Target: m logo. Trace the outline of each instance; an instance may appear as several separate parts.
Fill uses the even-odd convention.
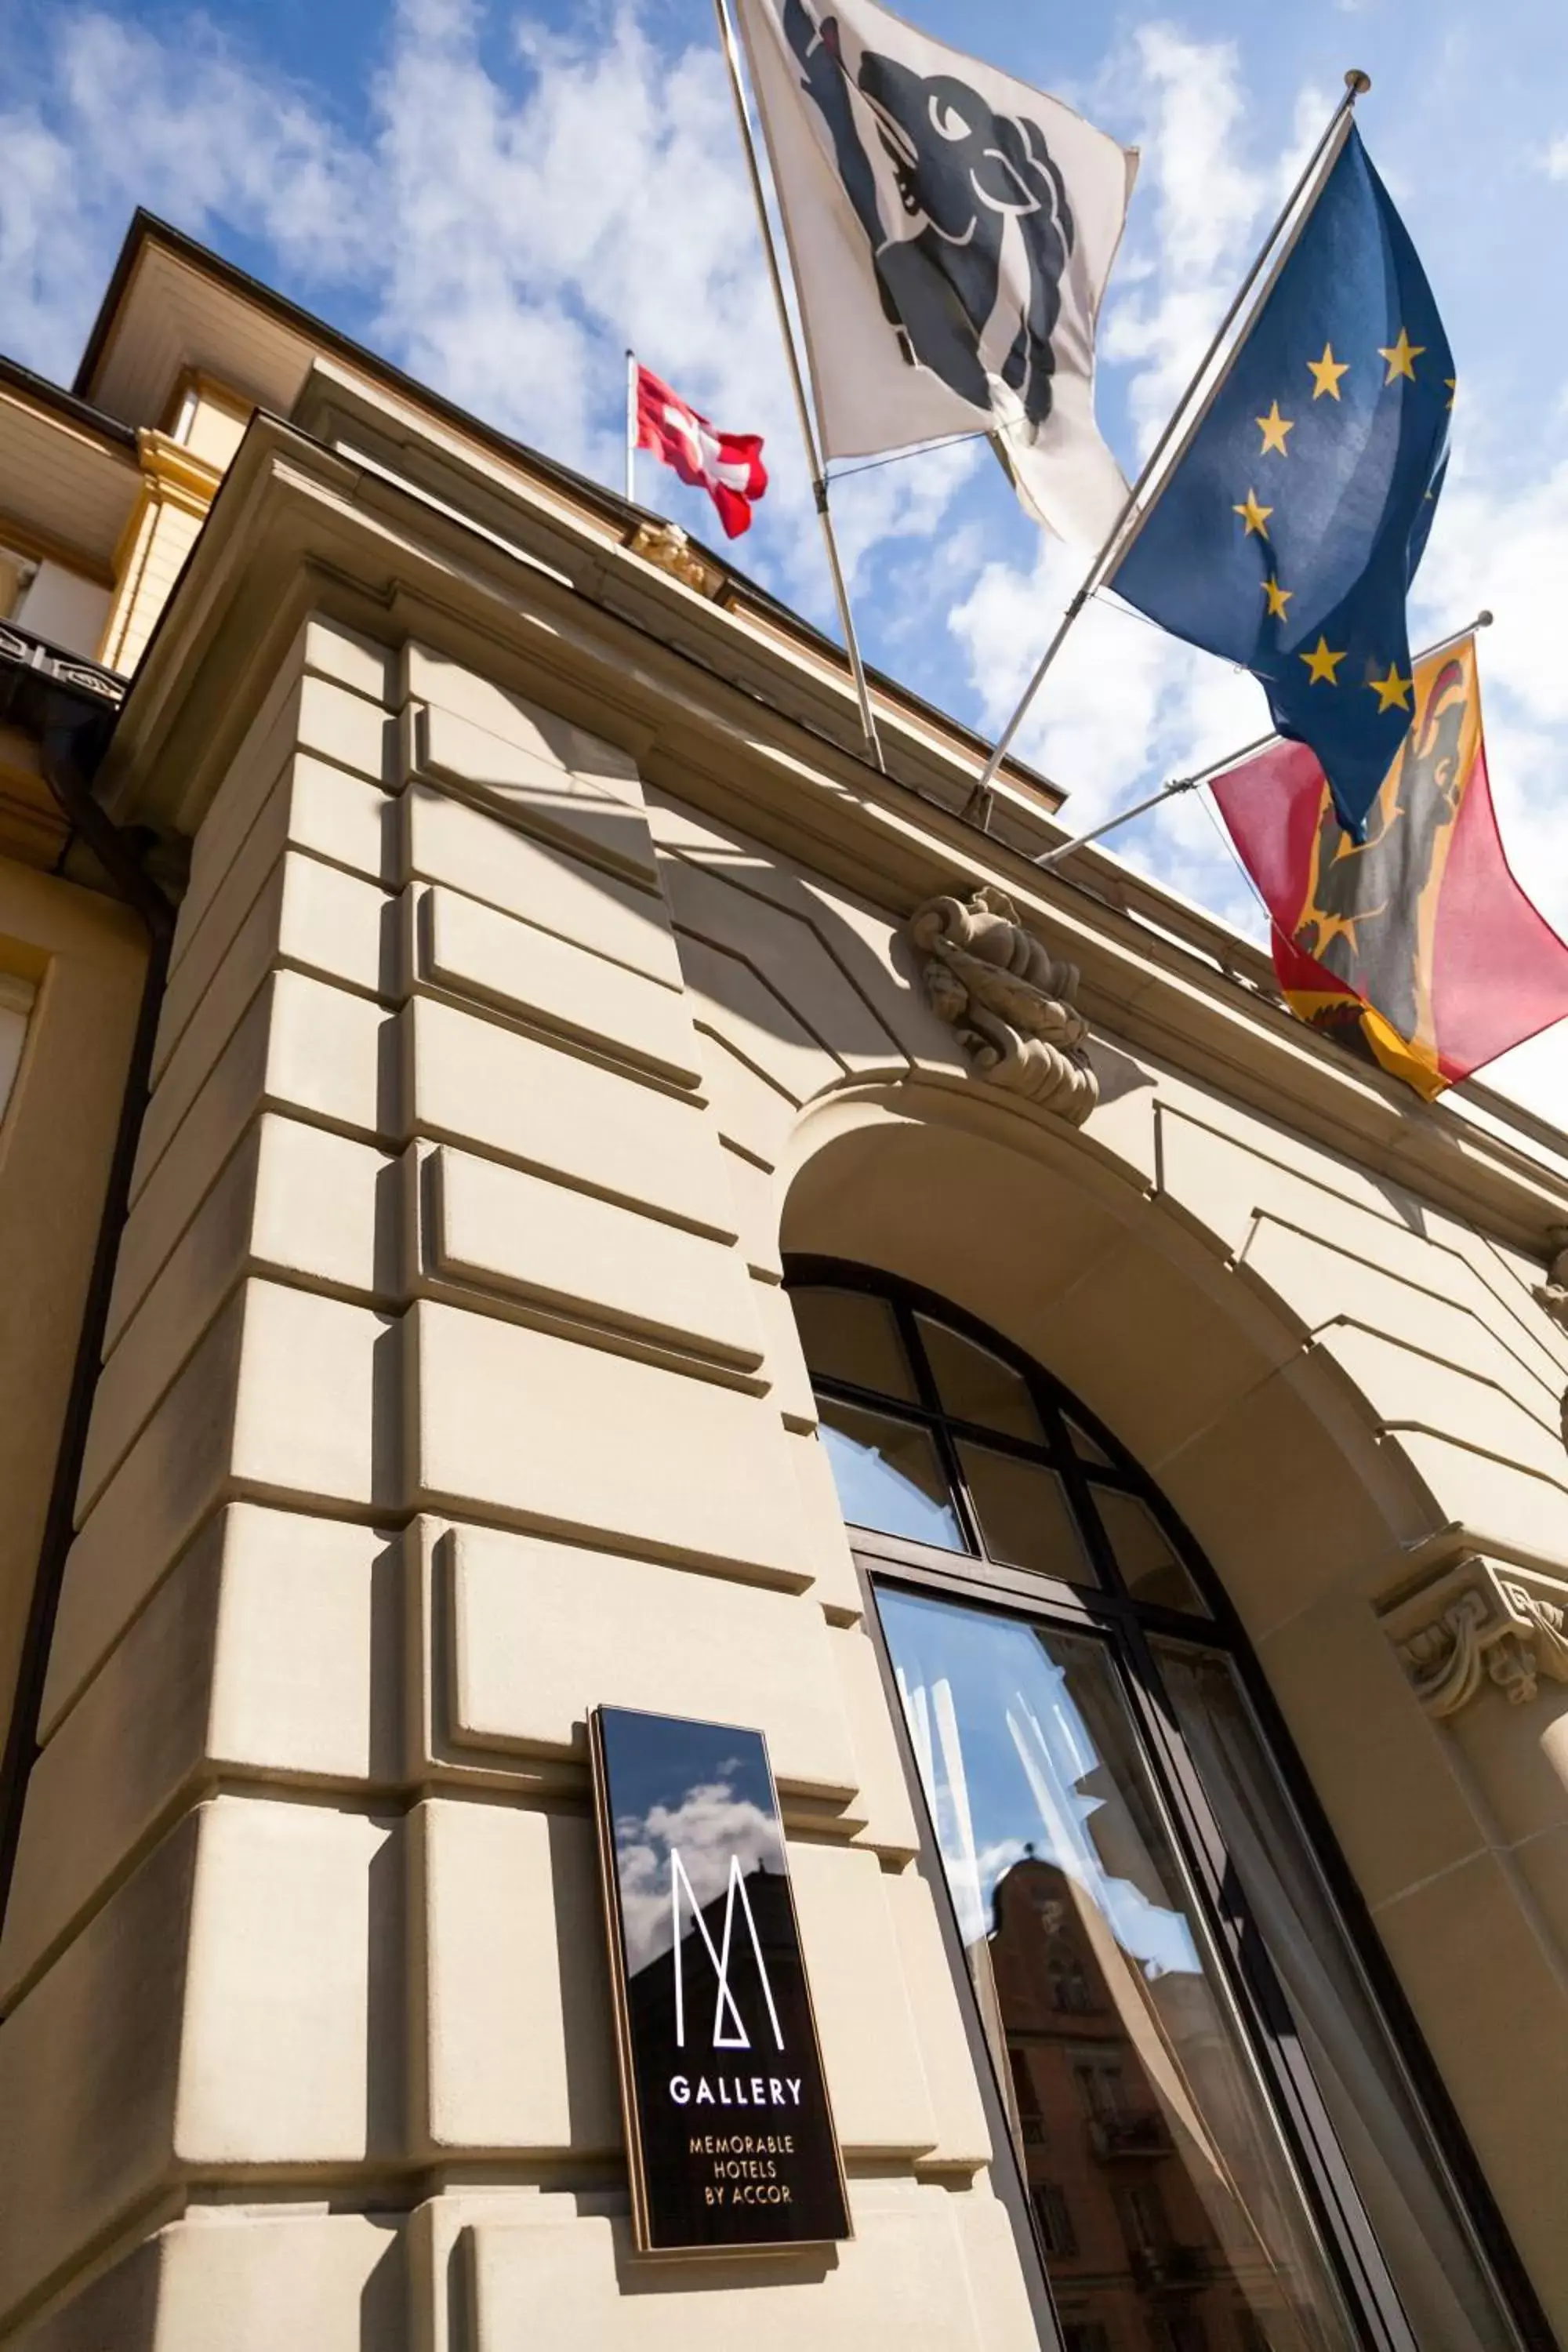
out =
[[[711,2046],[714,2050],[749,2050],[752,2044],[731,1988],[730,1978],[737,1902],[742,1915],[773,2033],[778,2051],[786,2047],[738,1853],[731,1853],[721,1943],[717,1948],[679,1847],[670,1847],[670,1895],[674,1962],[675,2038],[678,2048],[686,2048],[685,1952],[682,1916],[682,1894],[715,1974],[716,1992]]]
[[[601,1706],[590,1717],[595,1802],[607,1916],[636,2244],[639,2252],[690,2253],[826,2243],[851,2234],[847,2205],[790,1884],[788,1856],[764,1739],[757,1730]]]

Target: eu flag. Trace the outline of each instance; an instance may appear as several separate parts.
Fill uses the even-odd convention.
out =
[[[1264,686],[1277,730],[1317,753],[1342,823],[1355,840],[1413,719],[1413,694],[1405,598],[1429,531],[1447,457],[1455,369],[1433,297],[1415,251],[1352,126],[1273,285],[1109,583],[1118,594],[1177,635],[1251,670]]]

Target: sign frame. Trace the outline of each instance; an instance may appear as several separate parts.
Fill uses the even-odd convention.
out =
[[[618,2075],[631,2192],[634,2242],[638,2255],[654,2258],[781,2256],[850,2241],[855,2233],[790,1876],[780,1810],[764,1735],[760,1730],[605,1704],[590,1710],[588,1723],[599,1874],[614,2008]],[[743,2210],[723,2180],[703,2185],[704,2206],[698,2209],[695,2179],[686,2191],[692,2208],[714,2214],[713,2235],[662,2235],[656,2205],[662,2201],[650,2173],[650,2142],[656,2137],[639,2084],[639,2042],[617,1842],[614,1761],[609,1753],[611,1727],[616,1720],[647,1727],[647,1735],[710,1736],[716,1757],[741,1743],[756,1743],[750,1763],[752,1786],[764,1789],[779,1867],[761,1874],[770,1902],[773,1949],[781,1929],[788,1938],[779,1999],[791,2018],[793,2039],[789,2076],[732,2076],[738,2095],[772,2086],[773,2101],[794,2099],[784,2116],[803,2116],[808,2146],[794,2146],[800,2126],[778,2133],[773,2107],[754,2144],[763,2154],[733,2162],[725,2149],[698,2151],[689,2122],[680,2124],[691,2165],[708,2161],[714,2173],[767,2173],[769,2195],[780,2184],[789,2203],[788,2183],[775,2184],[780,2166],[805,2166],[809,2202],[833,2227],[808,2226],[807,2233],[729,2234]],[[703,1906],[677,1849],[670,1844],[658,1901],[669,1905],[671,1975],[678,2034],[682,2030],[684,1951],[697,1931],[713,1972],[707,1981],[714,2004],[711,2053],[750,2047],[728,1975],[731,1950],[752,1953],[764,2020],[780,2050],[786,2046],[759,1931],[734,1848],[724,1864],[724,1892]],[[723,1907],[724,1920],[717,1949],[702,1912]],[[677,1945],[683,1887],[692,1925]],[[698,2072],[699,2096],[713,2096],[707,2075]]]

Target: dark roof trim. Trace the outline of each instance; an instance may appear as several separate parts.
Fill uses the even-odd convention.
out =
[[[665,520],[480,419],[147,210],[140,206],[132,217],[77,372],[73,390],[79,399],[93,382],[142,250],[157,243],[323,350],[344,360],[503,455],[540,472],[625,533],[641,522]],[[736,570],[731,558],[693,539],[692,544],[760,608],[816,645],[847,672],[847,658],[836,641],[758,583]],[[889,675],[868,666],[867,677],[888,695],[984,755],[992,740]],[[1049,780],[1010,755],[1003,770],[1056,793]]]
[[[84,426],[106,441],[134,455],[138,446],[136,430],[95,407],[76,391],[68,391],[17,362],[0,354],[0,385],[7,386],[73,423]]]

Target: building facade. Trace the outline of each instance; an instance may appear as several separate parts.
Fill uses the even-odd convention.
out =
[[[1045,875],[1059,795],[1012,764],[983,829],[965,814],[984,747],[907,691],[876,684],[886,774],[864,761],[844,662],[810,627],[655,519],[496,436],[152,221],[136,223],[73,390],[0,376],[0,1261],[4,1265],[0,1708],[7,1717],[0,1989],[0,2343],[26,2352],[486,2352],[898,2345],[917,2352],[1489,2352],[1568,2337],[1568,1330],[1552,1262],[1568,1222],[1568,1141],[1478,1087],[1430,1108],[1289,1018],[1252,947],[1091,847]],[[586,1737],[599,1705],[764,1731],[854,2225],[842,2243],[667,2260],[635,2250]]]

